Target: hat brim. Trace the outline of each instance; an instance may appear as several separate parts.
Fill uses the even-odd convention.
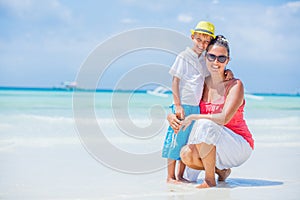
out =
[[[216,36],[212,34],[202,31],[196,31],[193,29],[190,30],[192,35],[194,35],[195,31],[196,33],[200,33],[211,36],[211,37],[215,38]]]

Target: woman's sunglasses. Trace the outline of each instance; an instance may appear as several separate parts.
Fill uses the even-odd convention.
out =
[[[207,53],[206,55],[207,59],[211,62],[214,62],[217,58],[218,62],[223,63],[227,60],[228,57],[224,55],[218,56],[217,56],[213,54]]]

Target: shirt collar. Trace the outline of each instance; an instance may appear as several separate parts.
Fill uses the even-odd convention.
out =
[[[186,48],[189,53],[195,58],[198,58],[198,54],[193,51],[190,47],[188,47]]]

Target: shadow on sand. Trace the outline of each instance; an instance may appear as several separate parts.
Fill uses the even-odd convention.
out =
[[[273,186],[282,185],[283,183],[284,182],[277,181],[273,181],[257,179],[253,179],[235,178],[229,178],[225,181],[227,182],[219,182],[217,187],[220,188],[227,188],[244,187],[254,187],[269,186]]]

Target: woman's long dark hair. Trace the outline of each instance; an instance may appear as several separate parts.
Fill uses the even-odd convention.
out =
[[[211,40],[207,48],[208,50],[211,46],[215,45],[222,46],[226,48],[228,53],[228,58],[230,55],[229,43],[228,40],[222,35],[218,35],[213,39]]]

